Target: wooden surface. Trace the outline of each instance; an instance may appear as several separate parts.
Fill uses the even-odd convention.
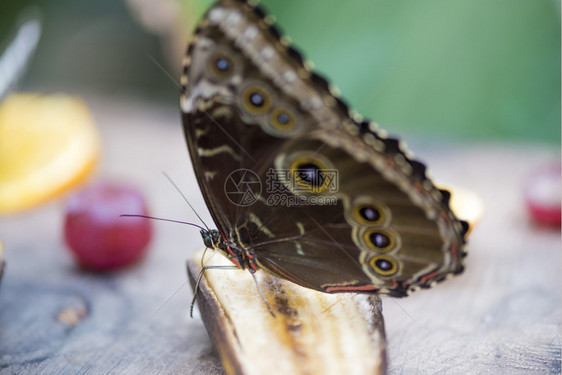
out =
[[[388,344],[389,374],[487,374],[560,373],[561,285],[560,231],[536,228],[526,219],[521,192],[526,175],[536,167],[560,159],[559,150],[527,145],[467,145],[436,140],[428,141],[407,139],[418,156],[428,162],[434,175],[441,181],[472,189],[481,195],[486,205],[486,215],[471,237],[465,273],[430,290],[421,291],[406,299],[395,300],[382,298]],[[124,271],[108,275],[85,273],[76,268],[62,241],[63,206],[60,199],[25,213],[0,219],[0,233],[7,265],[0,288],[0,373],[127,374],[222,374],[222,369],[199,316],[189,319],[190,290],[186,283],[185,262],[201,243],[198,230],[177,224],[155,222],[156,233],[149,255],[142,263]],[[103,160],[96,177],[127,181],[145,189],[154,216],[195,221],[194,215],[161,174],[164,170],[182,187],[194,206],[210,221],[193,175],[183,139],[177,106],[161,107],[122,98],[87,98],[102,132],[104,147]]]

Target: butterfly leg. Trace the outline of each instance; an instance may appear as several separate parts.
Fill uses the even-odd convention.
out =
[[[205,265],[204,267],[205,260],[205,256],[209,247],[205,247],[205,251],[204,249],[202,256],[201,257],[201,269],[204,269]]]
[[[197,294],[199,290],[199,285],[201,281],[205,271],[209,269],[239,269],[238,267],[234,266],[229,266],[217,265],[215,266],[203,266],[198,276],[197,281],[195,285],[194,291],[194,295],[190,305],[190,317],[193,318],[193,313],[194,305],[196,301]]]
[[[276,317],[274,313],[266,299],[263,293],[255,276],[255,271],[252,269],[250,269],[250,273],[253,279],[259,294],[263,301],[267,309],[271,315],[271,316],[275,318]]]

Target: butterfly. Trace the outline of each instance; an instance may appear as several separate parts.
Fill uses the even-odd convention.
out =
[[[381,293],[401,297],[462,272],[468,224],[456,218],[449,206],[450,192],[437,188],[427,176],[425,165],[414,159],[401,141],[390,137],[373,122],[365,120],[346,105],[326,79],[312,71],[301,55],[276,28],[272,17],[253,2],[244,0],[218,0],[208,11],[196,29],[183,62],[181,106],[183,127],[193,166],[203,195],[217,229],[200,231],[205,245],[223,254],[237,267],[254,272],[259,269],[302,286],[327,293],[346,292]]]

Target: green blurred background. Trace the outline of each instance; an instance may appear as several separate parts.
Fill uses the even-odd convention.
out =
[[[526,141],[560,146],[560,2],[555,0],[347,0],[263,0],[264,6],[277,17],[280,27],[316,65],[317,69],[339,86],[345,99],[362,114],[377,121],[390,132],[476,141]],[[188,36],[197,20],[212,2],[208,0],[130,0],[126,1],[100,0],[93,1],[46,0],[37,4],[43,15],[43,34],[36,55],[19,88],[38,91],[129,95],[177,105],[178,86],[156,65],[155,61],[178,80],[181,57]],[[0,18],[0,37],[5,40],[14,26],[19,11],[34,2],[26,1],[4,1]]]

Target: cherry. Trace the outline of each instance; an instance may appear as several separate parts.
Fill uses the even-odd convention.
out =
[[[561,227],[561,169],[560,165],[555,165],[550,167],[539,170],[528,178],[525,188],[525,196],[527,208],[530,216],[537,224],[545,226],[557,227]]]
[[[130,217],[119,217],[124,214],[137,215],[148,215],[147,205],[141,193],[135,188],[118,184],[105,182],[92,185],[71,195],[66,202],[66,209],[64,231],[65,240],[77,261],[82,267],[98,271],[104,271],[122,268],[140,260],[145,254],[152,235],[152,223],[149,219]]]

